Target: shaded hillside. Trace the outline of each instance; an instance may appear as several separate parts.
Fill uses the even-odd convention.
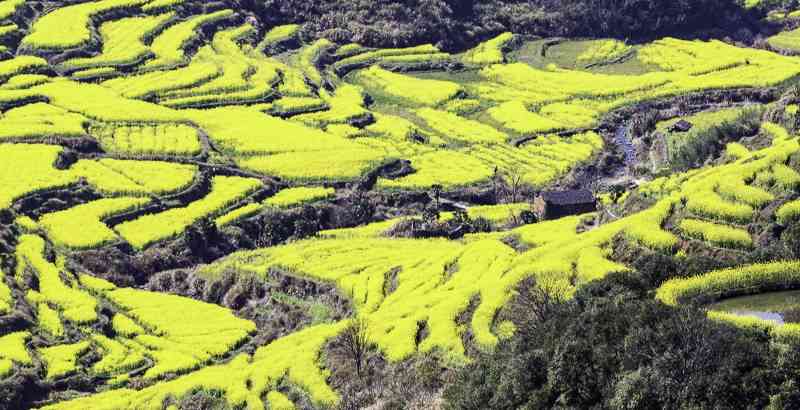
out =
[[[416,0],[390,1],[356,0],[352,1],[326,0],[307,2],[288,0],[226,0],[254,11],[266,24],[273,25],[289,21],[305,23],[303,32],[310,37],[325,37],[340,43],[355,42],[378,47],[394,47],[436,42],[445,49],[462,49],[477,40],[504,31],[541,36],[581,36],[647,39],[665,35],[729,35],[741,41],[750,41],[757,30],[756,19],[758,12],[751,13],[743,9],[737,0],[517,0],[510,1],[494,0],[485,1],[463,0]]]

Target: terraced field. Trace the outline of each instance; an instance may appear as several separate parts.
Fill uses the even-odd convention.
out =
[[[505,32],[459,53],[428,44],[404,48],[374,48],[307,37],[299,24],[268,25],[241,9],[186,0],[111,0],[52,2],[0,0],[0,19],[14,35],[4,36],[0,79],[0,387],[30,384],[3,406],[52,409],[179,409],[201,393],[233,409],[355,408],[336,375],[335,346],[354,331],[388,369],[433,354],[449,369],[457,369],[515,336],[518,327],[509,312],[522,284],[533,281],[550,299],[567,302],[588,285],[620,272],[637,273],[624,248],[677,260],[698,254],[738,261],[775,242],[800,221],[800,143],[798,133],[800,58],[790,54],[800,43],[792,30],[770,38],[762,49],[723,42],[666,38],[639,45],[611,39],[544,42]],[[800,288],[798,255],[666,280],[655,292],[656,299],[670,306],[705,304],[729,297]],[[532,204],[541,191],[587,188],[600,199],[596,211],[543,220]],[[800,328],[709,309],[708,317],[763,331],[779,340],[796,340]],[[627,162],[621,152],[636,148]]]

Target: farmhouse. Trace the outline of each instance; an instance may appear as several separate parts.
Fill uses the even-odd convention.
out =
[[[546,191],[541,193],[534,201],[534,209],[537,215],[541,219],[555,219],[570,215],[592,212],[596,210],[596,199],[591,191],[582,189],[580,190]]]

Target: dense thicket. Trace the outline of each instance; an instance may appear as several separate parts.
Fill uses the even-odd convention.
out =
[[[369,46],[391,47],[412,45],[430,42],[449,50],[467,47],[478,40],[503,31],[544,36],[610,36],[622,38],[643,39],[661,35],[703,35],[718,29],[725,29],[735,35],[743,27],[751,26],[747,16],[737,0],[479,0],[329,0],[307,1],[285,0],[226,0],[252,10],[266,23],[303,22],[305,34],[310,37],[325,37],[338,42],[358,42]]]
[[[687,408],[763,408],[772,400],[779,408],[796,403],[796,396],[791,389],[797,382],[798,349],[779,350],[770,348],[765,335],[743,332],[726,325],[707,320],[703,312],[692,308],[671,309],[647,297],[642,280],[634,275],[616,275],[582,289],[573,301],[557,304],[533,292],[524,293],[516,305],[529,313],[522,322],[518,334],[493,354],[484,356],[460,371],[456,382],[446,389],[444,398],[448,409],[483,409],[601,408],[622,409]]]

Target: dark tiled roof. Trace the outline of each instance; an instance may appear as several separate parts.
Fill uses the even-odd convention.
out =
[[[541,194],[542,198],[548,203],[556,205],[569,205],[591,203],[595,203],[595,198],[592,192],[588,190],[566,190],[562,191],[546,191]]]

